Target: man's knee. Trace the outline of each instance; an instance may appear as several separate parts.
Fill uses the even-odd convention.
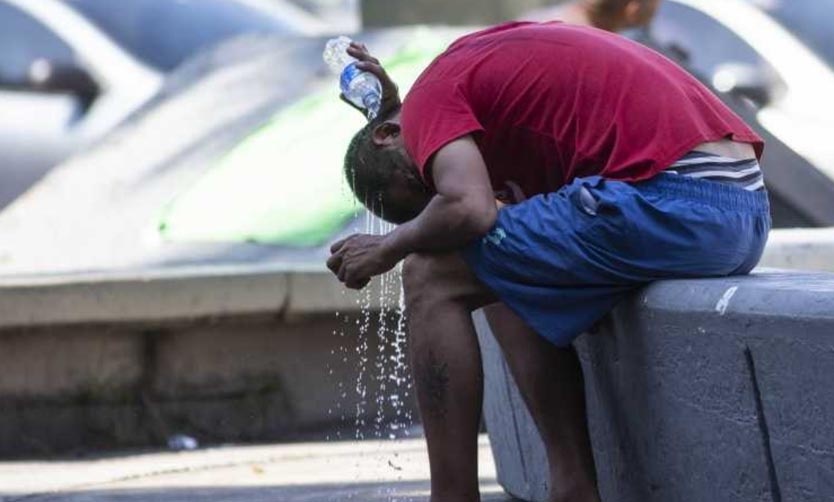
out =
[[[442,293],[442,288],[439,288],[441,280],[439,276],[439,268],[437,262],[439,258],[435,255],[415,253],[408,256],[403,263],[402,274],[402,281],[405,294],[406,305],[409,310],[415,307],[420,303],[424,303],[427,298],[431,298]]]

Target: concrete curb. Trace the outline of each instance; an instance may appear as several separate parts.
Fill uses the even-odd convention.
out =
[[[590,427],[603,499],[624,502],[681,501],[806,501],[834,499],[834,397],[827,377],[834,373],[834,274],[763,272],[750,277],[662,282],[648,287],[617,308],[600,334],[584,336],[577,342],[585,373]],[[485,415],[497,466],[499,481],[509,493],[528,501],[545,502],[547,491],[547,465],[540,439],[483,319],[477,318],[488,385]]]

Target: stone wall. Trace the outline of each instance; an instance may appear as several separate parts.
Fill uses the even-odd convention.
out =
[[[375,361],[381,359],[378,314],[373,313],[367,334],[359,336],[355,317],[329,315],[306,317],[293,321],[262,316],[206,319],[179,323],[67,326],[32,329],[7,329],[0,332],[0,456],[38,455],[117,448],[165,445],[167,438],[178,433],[188,434],[204,444],[288,439],[323,429],[346,430],[351,438],[357,417],[363,423],[362,433],[373,437],[375,420],[381,421],[380,436],[388,437],[387,422],[404,420],[414,412],[405,381],[400,389],[389,380],[386,394],[404,395],[402,408],[395,408],[390,401],[375,402],[380,392]],[[360,375],[359,346],[365,343],[365,376]],[[395,318],[385,322],[388,337],[395,326]],[[357,395],[356,384],[367,388],[367,398]],[[394,355],[386,344],[384,358]]]

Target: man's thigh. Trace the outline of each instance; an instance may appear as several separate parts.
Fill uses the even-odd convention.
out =
[[[431,296],[432,301],[452,301],[460,303],[472,310],[497,302],[497,297],[478,279],[459,253],[415,253],[408,256],[403,265],[403,283],[407,303],[425,296]]]

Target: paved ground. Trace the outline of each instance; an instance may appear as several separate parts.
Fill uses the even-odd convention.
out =
[[[179,453],[153,453],[74,461],[0,462],[0,502],[105,502],[174,501],[319,502],[353,501],[362,502],[414,502],[427,500],[429,474],[423,440],[380,442],[318,443],[268,446],[230,447]],[[484,502],[510,502],[515,500],[503,494],[495,480],[495,469],[486,437],[481,439],[481,483]]]

